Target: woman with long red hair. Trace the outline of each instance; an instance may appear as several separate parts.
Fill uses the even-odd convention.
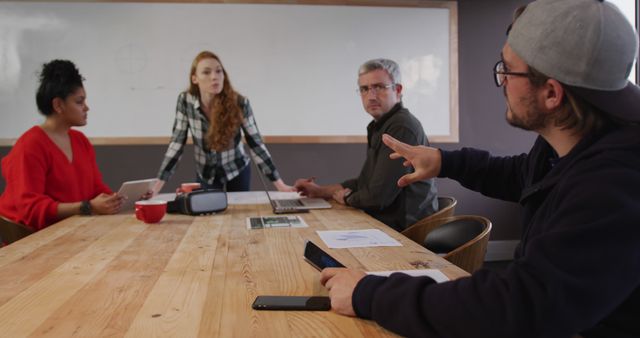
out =
[[[248,191],[250,183],[250,170],[249,159],[241,142],[242,134],[250,148],[256,155],[258,167],[272,182],[279,191],[295,191],[292,187],[285,184],[280,177],[258,130],[249,101],[234,90],[228,76],[218,56],[208,51],[203,51],[196,56],[191,66],[188,90],[179,94],[177,105],[172,137],[158,174],[160,182],[155,189],[157,193],[167,180],[171,177],[182,154],[189,131],[192,136],[194,147],[197,172],[197,181],[205,188],[224,189],[228,191]]]

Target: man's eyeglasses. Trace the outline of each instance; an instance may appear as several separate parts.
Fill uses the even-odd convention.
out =
[[[360,86],[357,90],[357,91],[360,95],[364,96],[371,92],[375,95],[379,92],[386,90],[395,86],[395,84],[390,84],[384,85],[386,84],[374,84],[370,86]]]
[[[527,73],[521,72],[509,72],[505,65],[504,61],[500,60],[495,64],[493,72],[494,74],[494,78],[495,82],[498,87],[503,87],[507,75],[528,77],[532,74],[528,72]]]

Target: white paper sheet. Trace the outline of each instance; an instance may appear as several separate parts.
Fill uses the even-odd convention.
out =
[[[329,231],[317,231],[318,234],[329,248],[344,248],[367,247],[392,246],[401,246],[403,245],[382,231],[377,229],[365,229],[363,230]]]
[[[254,204],[268,204],[269,202],[265,192],[263,191],[250,191],[246,192],[231,192],[227,193],[228,204],[231,205]],[[270,191],[269,193],[272,199],[291,199],[298,198],[301,196],[296,192],[288,192]]]
[[[246,192],[231,192],[227,193],[227,199],[229,205],[252,204],[264,204],[268,203],[268,199],[263,191],[250,191]]]

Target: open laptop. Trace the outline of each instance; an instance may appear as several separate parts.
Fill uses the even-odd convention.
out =
[[[270,203],[275,214],[308,212],[311,209],[326,209],[331,208],[331,204],[321,198],[305,198],[307,197],[288,199],[272,199],[270,195],[269,190],[262,172],[257,166],[252,157],[252,159],[254,166],[258,172],[258,175],[263,186]]]

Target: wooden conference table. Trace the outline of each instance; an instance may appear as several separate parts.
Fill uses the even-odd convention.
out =
[[[271,215],[271,208],[267,204],[231,205],[223,214],[195,217],[168,214],[159,224],[145,224],[130,214],[90,217],[75,216],[0,249],[0,337],[40,336],[61,337],[122,337],[170,336],[175,337],[290,337],[313,336],[373,337],[394,335],[373,322],[339,315],[332,312],[301,312],[255,311],[250,307],[256,295],[316,295],[326,293],[319,283],[319,272],[302,259],[304,241],[309,238],[347,266],[371,271],[437,268],[451,278],[468,275],[464,271],[419,246],[361,211],[337,205],[332,209],[301,214],[309,228],[275,228],[252,230],[246,229],[246,216]],[[400,241],[404,246],[328,250],[315,230],[359,229],[378,228]]]

